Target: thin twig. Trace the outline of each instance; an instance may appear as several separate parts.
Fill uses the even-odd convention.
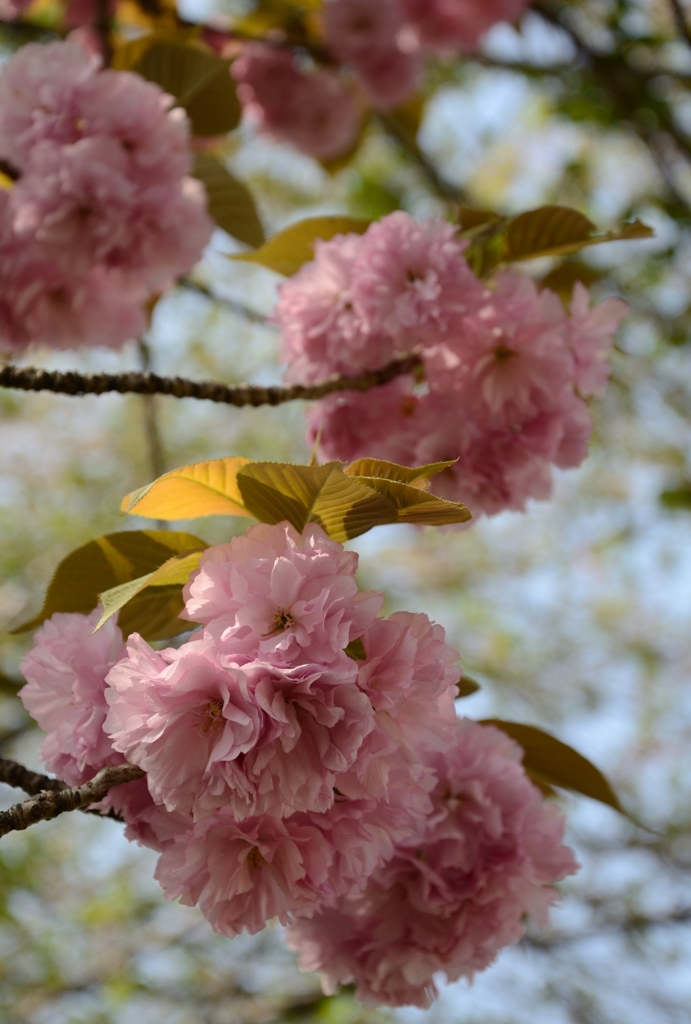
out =
[[[680,35],[691,49],[691,31],[687,22],[685,13],[680,0],[670,0],[670,3],[677,28]]]
[[[144,777],[143,770],[133,765],[125,764],[119,766],[102,768],[90,782],[78,787],[43,790],[22,803],[17,804],[0,814],[0,837],[12,831],[23,830],[40,821],[52,819],[63,813],[85,808],[103,799],[110,790],[116,786]]]
[[[142,396],[144,415],[144,425],[149,457],[149,467],[154,478],[161,476],[165,471],[165,458],[157,414],[156,398],[154,394],[146,394]],[[142,366],[143,373],[149,373],[151,365],[151,351],[145,340],[139,339],[138,345]]]
[[[414,161],[427,179],[434,190],[443,198],[455,203],[462,203],[466,201],[462,191],[456,186],[447,181],[436,169],[419,147],[416,140],[404,129],[395,116],[383,111],[376,111],[376,118],[383,129]]]
[[[218,304],[226,308],[249,321],[270,328],[275,327],[263,315],[236,301],[223,296],[219,296],[204,284],[192,278],[187,277],[178,280],[177,285],[182,288],[203,296],[213,303]]]
[[[13,388],[28,391],[48,391],[74,396],[110,393],[164,394],[178,398],[191,398],[233,405],[237,407],[270,405],[275,406],[296,400],[317,400],[333,393],[349,390],[364,391],[386,384],[398,376],[411,373],[422,364],[419,355],[414,354],[395,360],[380,370],[366,371],[354,376],[335,376],[316,384],[308,385],[268,386],[245,384],[230,386],[214,381],[198,382],[178,377],[169,378],[150,373],[127,372],[119,374],[84,374],[73,371],[48,371],[38,368],[7,365],[0,369],[0,387]]]

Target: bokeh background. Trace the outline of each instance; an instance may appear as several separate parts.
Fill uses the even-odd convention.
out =
[[[124,841],[120,824],[77,813],[4,838],[0,846],[0,1021],[4,1024],[240,1024],[301,1021],[347,1024],[398,1020],[411,1024],[687,1024],[691,1018],[691,298],[691,48],[672,0],[588,0],[543,5],[526,15],[520,28],[495,27],[478,57],[428,68],[416,145],[373,121],[349,164],[336,171],[239,128],[221,151],[230,169],[251,188],[269,233],[317,212],[377,217],[401,207],[420,217],[450,214],[457,200],[511,214],[551,201],[576,206],[604,230],[636,215],[655,228],[656,239],[593,249],[570,265],[598,297],[621,294],[632,308],[620,335],[607,397],[594,409],[597,425],[589,459],[579,470],[556,474],[553,500],[455,532],[386,527],[357,540],[361,585],[385,590],[388,609],[423,610],[443,625],[481,691],[462,702],[462,713],[537,723],[578,748],[606,771],[644,830],[598,804],[564,797],[570,839],[584,867],[566,885],[548,931],[533,932],[474,982],[447,987],[431,1011],[371,1012],[348,994],[322,999],[317,977],[300,975],[277,927],[232,941],[214,935],[197,911],[165,902],[152,878],[154,855]],[[35,612],[57,561],[93,536],[142,524],[118,516],[120,497],[167,468],[226,454],[306,462],[302,404],[246,411],[187,400],[116,395],[80,398],[0,392],[0,628],[5,631]],[[232,382],[280,380],[277,332],[266,323],[281,279],[269,271],[225,258],[240,247],[220,231],[192,279],[157,304],[145,352],[134,343],[120,352],[26,353],[24,364],[87,370],[140,368],[147,357],[156,372]],[[4,632],[0,637],[0,753],[38,768],[39,735],[16,700],[20,659],[31,640]],[[192,526],[208,542],[223,542],[247,523],[211,517]],[[0,25],[2,58],[27,37],[25,29]],[[184,16],[203,20],[226,7],[188,3]],[[528,269],[541,277],[553,267],[543,262]],[[2,786],[3,807],[19,795]]]

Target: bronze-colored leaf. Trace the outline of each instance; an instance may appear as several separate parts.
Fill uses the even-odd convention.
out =
[[[205,545],[200,549],[173,556],[153,572],[100,593],[103,612],[94,631],[99,630],[114,614],[123,611],[118,621],[125,637],[132,632],[139,632],[146,640],[162,639],[193,628],[193,624],[178,617],[184,606],[182,590],[190,575],[198,567]]]
[[[494,726],[505,732],[521,746],[524,752],[523,764],[530,777],[544,785],[560,787],[589,797],[626,814],[611,785],[599,769],[575,750],[544,731],[532,726],[492,719],[481,723]]]
[[[503,259],[508,262],[573,251],[588,242],[595,227],[591,221],[578,211],[567,207],[555,206],[546,206],[521,214],[510,221],[505,234]]]
[[[39,614],[19,627],[14,632],[27,632],[39,626],[56,612],[66,612],[88,614],[97,606],[100,593],[118,586],[128,584],[144,575],[152,573],[169,560],[172,555],[207,546],[203,540],[191,534],[169,531],[142,530],[114,533],[96,539],[70,553],[59,565],[48,587],[43,606]]]
[[[370,458],[362,458],[347,466],[343,471],[348,475],[362,477],[371,477],[392,480],[426,490],[429,486],[429,481],[432,476],[451,467],[458,460],[452,460],[416,467],[406,467],[383,460]]]
[[[290,276],[296,273],[302,265],[314,259],[314,244],[316,240],[328,240],[339,234],[355,233],[363,234],[369,226],[369,221],[343,216],[327,216],[306,219],[291,225],[271,238],[255,252],[234,254],[228,258],[246,262],[256,263],[285,276]]]
[[[217,225],[233,237],[253,247],[261,246],[265,240],[263,228],[257,212],[254,200],[248,188],[230,174],[221,162],[210,156],[198,153],[195,157],[193,175],[204,184],[207,196],[209,213]]]

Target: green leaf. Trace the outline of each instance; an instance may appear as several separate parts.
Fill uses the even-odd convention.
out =
[[[389,502],[367,486],[345,475],[339,462],[316,467],[270,463],[252,463],[238,472],[237,481],[246,508],[263,522],[274,523],[287,519],[300,533],[308,522],[317,522],[332,539],[343,541],[356,537],[376,526],[396,521],[396,513]]]
[[[150,484],[126,496],[120,507],[125,513],[166,520],[187,519],[210,515],[226,515],[253,516],[244,506],[237,484],[237,472],[251,461],[241,457],[230,457],[185,466],[167,473]]]
[[[495,726],[503,731],[518,743],[524,750],[523,764],[526,771],[533,780],[549,787],[555,786],[589,797],[615,809],[622,814],[626,814],[619,800],[607,779],[593,764],[572,748],[536,727],[493,719],[485,720],[482,724]]]
[[[363,234],[369,226],[369,221],[344,216],[326,216],[306,219],[290,226],[270,239],[256,251],[249,253],[233,254],[230,259],[259,264],[285,276],[290,276],[296,273],[302,265],[314,259],[314,244],[317,239],[328,240],[339,234],[355,233]]]
[[[253,247],[261,246],[265,240],[264,231],[257,212],[253,197],[247,187],[232,176],[218,160],[205,154],[196,154],[193,173],[204,185],[207,195],[209,213],[217,225],[233,237]]]
[[[346,467],[344,471],[347,475],[362,477],[372,477],[391,480],[425,489],[429,488],[429,478],[438,473],[450,468],[457,460],[446,461],[413,468],[403,466],[383,460],[370,458],[362,458]]]
[[[592,235],[595,227],[589,219],[575,209],[558,206],[545,206],[524,213],[510,220],[506,229],[501,257],[502,262],[522,261],[545,256],[559,256],[574,253],[586,247],[611,241],[640,239],[653,237],[653,230],[638,220],[602,235]]]
[[[367,657],[363,642],[359,637],[349,643],[344,650],[347,655],[352,659],[358,661],[364,661]]]
[[[479,691],[481,687],[474,679],[463,672],[462,676],[457,685],[458,693],[458,698],[462,698],[470,696]]]
[[[101,628],[112,616],[121,611],[119,624],[125,636],[137,631],[147,640],[163,639],[193,628],[193,623],[177,618],[184,607],[182,589],[192,571],[197,568],[205,546],[203,542],[200,549],[173,556],[155,571],[105,591],[100,596],[103,612],[94,632]]]
[[[664,508],[691,511],[691,482],[680,485],[676,488],[663,491],[659,497],[660,502]]]
[[[230,74],[230,63],[203,49],[194,44],[159,39],[149,45],[134,66],[134,70],[148,80],[156,83],[166,92],[174,96],[178,105],[185,109],[189,117],[194,135],[204,137],[226,134],[238,125],[242,113],[234,82]]]
[[[49,585],[42,609],[38,615],[13,631],[20,634],[35,629],[56,612],[73,612],[88,614],[96,607],[101,593],[119,585],[127,584],[146,574],[152,573],[169,560],[171,555],[206,546],[204,541],[191,534],[170,531],[142,530],[115,533],[100,537],[70,553],[59,565]]]

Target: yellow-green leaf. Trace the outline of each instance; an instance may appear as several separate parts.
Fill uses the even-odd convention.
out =
[[[361,458],[345,468],[344,472],[348,475],[360,477],[372,477],[391,480],[424,489],[428,489],[430,477],[451,467],[458,460],[453,460],[417,467],[406,467],[383,460],[371,458]]]
[[[316,240],[328,240],[339,234],[355,233],[362,234],[368,229],[370,221],[340,216],[326,216],[306,219],[290,226],[271,238],[255,252],[234,254],[230,258],[234,260],[256,263],[285,276],[290,276],[296,273],[302,265],[314,259],[314,244]]]
[[[317,467],[268,463],[251,463],[238,473],[238,483],[246,508],[263,522],[274,523],[287,520],[300,532],[308,522],[317,522],[332,539],[342,541],[359,536],[375,526],[396,521],[396,511],[388,501],[371,488],[345,475],[339,462]]]
[[[205,544],[201,549],[180,554],[169,559],[155,571],[105,591],[100,596],[103,612],[94,632],[102,627],[113,615],[122,610],[119,620],[119,624],[125,636],[138,631],[146,640],[162,639],[192,628],[190,621],[178,620],[179,613],[183,610],[182,589],[193,570],[198,567]],[[148,590],[145,600],[135,601]]]
[[[230,74],[230,63],[194,44],[160,39],[150,43],[134,66],[134,70],[148,80],[156,83],[165,91],[174,96],[177,102],[188,114],[195,136],[208,137],[227,133],[238,125],[241,114],[241,108],[236,92],[235,83]]]
[[[653,237],[653,230],[638,220],[619,229],[600,235],[593,235],[594,226],[588,218],[574,209],[558,206],[545,206],[525,213],[512,219],[508,224],[504,238],[501,258],[503,262],[523,261],[540,257],[566,255],[577,252],[586,247],[611,241],[640,239]]]
[[[471,513],[463,504],[447,501],[423,490],[418,487],[404,484],[394,480],[369,477],[356,477],[359,481],[376,490],[389,501],[396,511],[396,518],[391,522],[404,522],[419,525],[430,525],[437,526],[454,524],[469,521],[472,517]]]
[[[237,483],[237,472],[251,461],[241,457],[230,457],[190,465],[167,473],[152,483],[126,496],[121,506],[123,512],[156,519],[171,520],[195,518],[210,515],[229,515],[250,516],[254,515],[244,505]]]
[[[590,797],[625,814],[620,802],[608,780],[593,764],[575,750],[544,731],[532,726],[492,719],[481,723],[494,726],[505,732],[523,748],[524,754],[523,763],[527,773],[537,782],[550,787],[556,786]]]
[[[216,224],[230,235],[253,247],[261,246],[265,240],[264,231],[255,206],[254,200],[248,188],[232,176],[219,160],[205,154],[196,154],[193,173],[204,185],[207,195],[209,212]]]
[[[58,612],[89,614],[95,607],[102,592],[129,582],[154,571],[170,559],[171,555],[206,546],[204,541],[191,534],[169,531],[141,530],[115,533],[100,537],[70,553],[59,565],[49,585],[42,609],[38,615],[17,628],[14,632],[26,632],[36,628],[47,618]]]

